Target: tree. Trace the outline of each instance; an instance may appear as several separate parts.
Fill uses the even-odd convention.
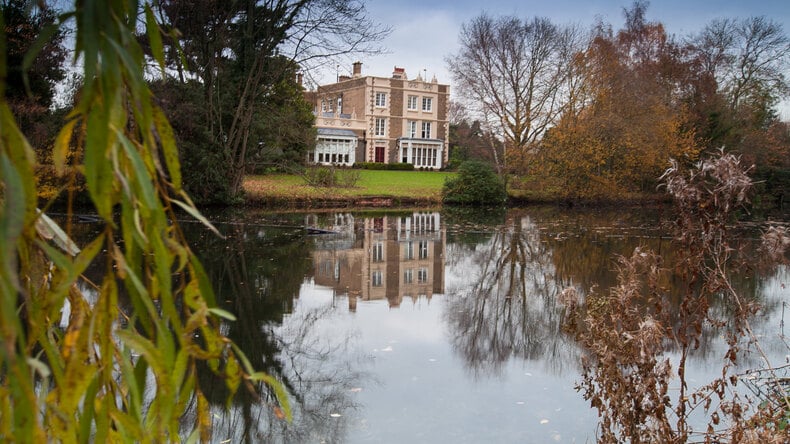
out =
[[[571,27],[559,27],[543,17],[526,21],[513,17],[492,18],[482,14],[463,26],[460,34],[461,50],[447,59],[448,67],[469,110],[486,124],[489,130],[505,142],[507,160],[513,167],[524,170],[528,153],[551,126],[555,124],[568,102],[569,92],[570,60],[580,39],[578,31]],[[505,160],[501,158],[496,166],[501,170]]]
[[[299,102],[292,93],[290,99],[277,103],[278,93],[283,93],[285,82],[294,82],[299,64],[309,67],[342,55],[378,52],[376,43],[386,32],[368,18],[362,4],[354,0],[327,1],[323,0],[242,0],[230,3],[213,0],[201,0],[199,5],[183,0],[159,1],[158,10],[166,23],[168,34],[178,33],[186,64],[172,47],[167,51],[169,64],[177,72],[179,81],[195,77],[204,90],[204,109],[212,144],[222,148],[224,162],[219,167],[228,179],[227,189],[231,198],[240,195],[243,177],[253,163],[257,163],[270,152],[284,151],[284,146],[271,147],[272,140],[285,140],[271,132],[284,128],[266,123],[273,110],[284,111],[275,120],[290,116],[291,134],[309,133],[312,123],[307,121],[304,102]],[[296,159],[305,147],[305,139],[291,145],[298,149],[287,158]],[[295,86],[287,86],[293,94]]]
[[[49,129],[44,118],[53,102],[55,85],[65,78],[64,62],[67,54],[63,44],[65,34],[62,29],[55,28],[55,12],[42,1],[38,6],[30,0],[3,0],[0,4],[0,12],[5,20],[6,48],[5,61],[7,68],[5,97],[23,132],[28,135],[35,148],[42,148],[49,136]],[[36,42],[43,34],[50,31],[54,32],[36,52],[34,58],[25,61],[25,56],[30,53]]]
[[[590,103],[577,110],[568,109],[543,140],[538,168],[541,174],[561,180],[566,197],[579,198],[613,197],[629,192],[654,191],[658,177],[665,168],[670,158],[693,160],[697,154],[693,131],[688,128],[688,114],[683,104],[683,92],[688,69],[677,46],[666,34],[661,24],[645,21],[645,4],[636,3],[626,13],[626,27],[615,34],[609,29],[600,27],[586,51],[577,55],[575,61],[584,77],[584,89],[591,97]]]
[[[62,228],[37,208],[37,186],[33,176],[35,161],[32,149],[16,124],[5,95],[7,68],[5,54],[0,54],[0,247],[0,441],[35,442],[112,442],[177,441],[181,432],[206,442],[211,439],[211,418],[205,394],[197,382],[201,362],[222,378],[231,394],[237,391],[243,381],[264,381],[275,386],[281,415],[289,416],[288,400],[273,377],[255,372],[242,352],[220,332],[220,319],[234,316],[218,308],[205,272],[180,231],[177,211],[184,211],[210,226],[181,187],[181,170],[171,128],[159,107],[154,104],[143,74],[144,58],[133,31],[141,14],[148,18],[146,28],[155,54],[161,54],[158,31],[150,6],[118,0],[81,0],[56,23],[59,27],[75,26],[75,59],[81,60],[85,81],[73,110],[56,138],[53,154],[56,169],[64,171],[69,141],[78,138],[80,154],[73,165],[84,171],[91,208],[102,222],[100,230],[84,245],[76,245],[68,234],[74,229],[69,217]],[[196,406],[191,425],[182,414],[192,405]],[[0,33],[0,52],[5,52],[6,32]],[[89,266],[100,272],[91,279],[84,275]]]
[[[697,78],[702,80],[695,86],[698,91],[696,102],[700,135],[703,143],[711,150],[724,146],[748,155],[761,148],[746,141],[762,138],[770,126],[779,121],[775,108],[779,101],[790,93],[790,81],[785,74],[790,66],[790,39],[779,24],[764,17],[753,17],[744,19],[719,19],[710,21],[700,33],[690,37],[687,42],[690,59],[695,69]]]

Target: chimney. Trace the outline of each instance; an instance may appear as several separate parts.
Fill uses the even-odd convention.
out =
[[[296,74],[296,82],[299,87],[303,86],[303,74],[304,73],[298,72]]]
[[[406,69],[395,66],[393,71],[392,78],[395,79],[406,79],[406,75],[405,70]]]
[[[363,63],[358,61],[353,63],[353,78],[357,78],[361,77],[362,64]]]

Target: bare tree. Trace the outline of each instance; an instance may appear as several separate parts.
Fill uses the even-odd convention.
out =
[[[730,108],[735,109],[745,103],[758,103],[762,106],[772,106],[790,93],[790,79],[785,75],[790,67],[790,40],[780,24],[764,17],[752,17],[744,19],[718,19],[709,23],[700,34],[693,37],[689,42],[695,59],[701,71],[715,79],[719,91],[726,95]]]
[[[461,51],[445,60],[458,87],[459,94],[470,110],[489,126],[490,130],[505,142],[508,162],[523,160],[528,152],[559,117],[568,101],[568,81],[570,74],[570,62],[580,40],[580,33],[573,27],[559,27],[543,17],[525,21],[512,16],[495,19],[482,14],[463,26],[460,35]]]
[[[374,21],[369,17],[363,1],[357,0],[307,0],[290,30],[288,37],[281,47],[282,53],[286,54],[303,68],[307,80],[315,82],[315,73],[326,67],[333,67],[340,63],[347,65],[350,59],[362,56],[379,54],[384,52],[380,42],[391,33],[391,28]]]

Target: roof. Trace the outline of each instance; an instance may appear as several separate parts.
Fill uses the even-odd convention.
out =
[[[325,128],[317,128],[317,134],[321,136],[333,136],[352,137],[356,138],[358,136],[351,130],[347,129]]]

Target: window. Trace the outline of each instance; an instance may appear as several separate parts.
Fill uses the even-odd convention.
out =
[[[421,268],[419,269],[418,270],[418,283],[426,283],[428,279],[427,278],[427,268]]]
[[[382,285],[382,272],[380,271],[373,271],[371,277],[372,282],[372,286],[377,287],[381,287]]]
[[[372,254],[372,258],[373,262],[382,262],[383,260],[383,244],[384,243],[378,242],[373,245]]]
[[[417,110],[418,108],[418,96],[413,95],[409,95],[407,101],[407,109],[412,110]]]
[[[417,122],[415,121],[408,121],[407,124],[407,137],[414,138],[416,137],[417,131]]]
[[[375,106],[378,107],[386,107],[386,93],[382,92],[376,92],[375,95]]]
[[[406,260],[410,260],[414,258],[414,246],[412,241],[410,241],[404,244],[404,257]]]
[[[384,136],[385,134],[386,119],[384,118],[376,118],[375,121],[375,128],[374,135],[377,136]]]
[[[403,280],[404,284],[411,284],[413,281],[413,269],[405,269],[404,272]]]
[[[428,242],[426,241],[420,241],[419,244],[419,257],[420,259],[424,259],[428,258]]]
[[[421,137],[425,139],[427,139],[431,138],[431,122],[422,122],[422,130]]]
[[[430,97],[423,97],[422,100],[422,111],[429,112],[433,111],[432,110],[432,98]]]
[[[408,146],[404,146],[406,147],[403,147],[402,161],[402,163],[408,163],[408,158],[409,150]]]
[[[342,100],[343,102],[342,96],[338,96],[337,101],[337,110],[338,114],[342,113]]]

